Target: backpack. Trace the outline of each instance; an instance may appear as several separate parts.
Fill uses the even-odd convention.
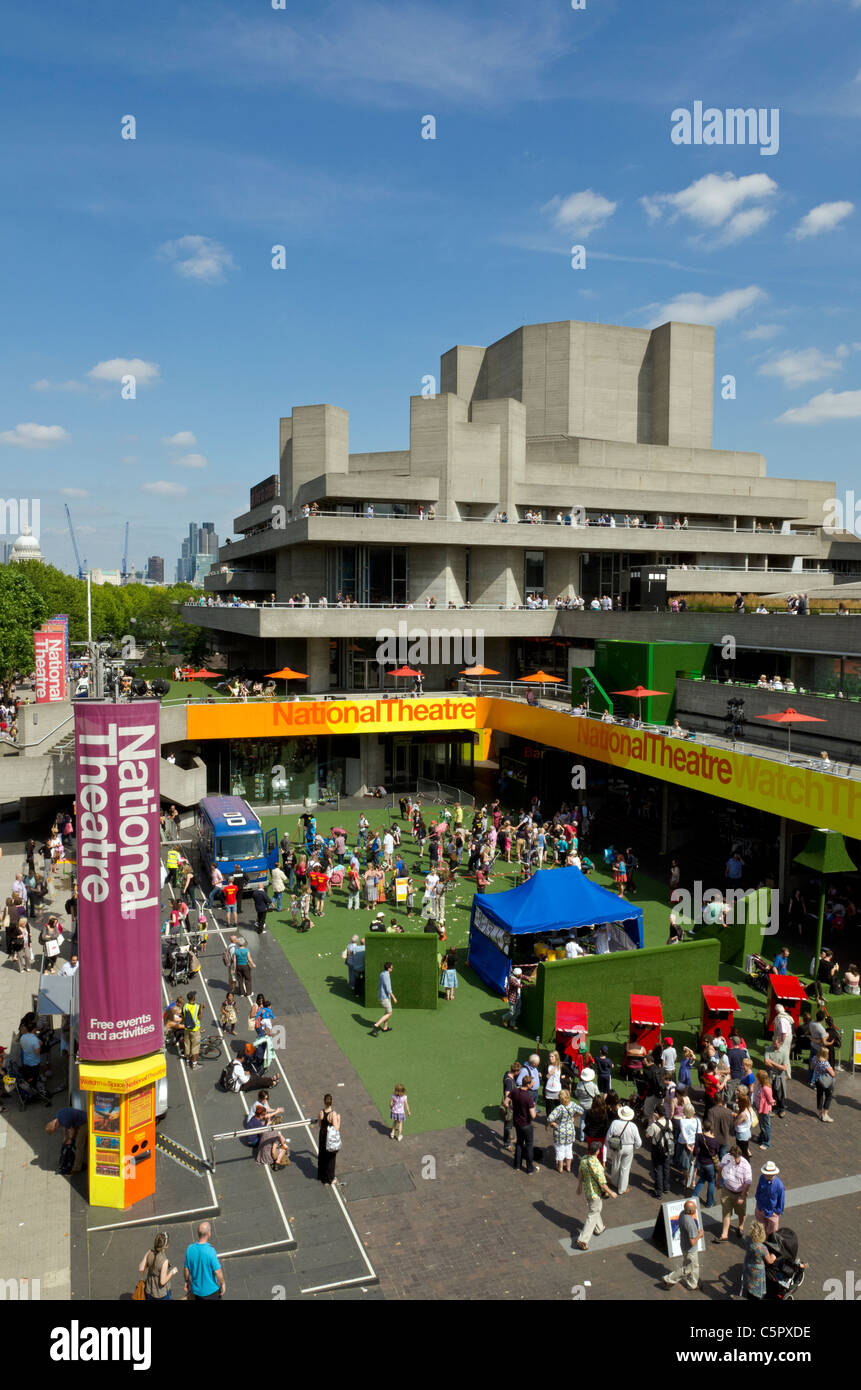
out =
[[[673,1151],[675,1144],[675,1140],[672,1126],[668,1124],[659,1128],[657,1137],[654,1142],[657,1152],[665,1157]]]
[[[219,1083],[222,1090],[235,1093],[239,1091],[241,1084],[233,1062],[229,1062],[225,1066],[219,1079]]]

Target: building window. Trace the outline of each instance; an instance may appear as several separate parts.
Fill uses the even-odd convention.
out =
[[[526,594],[542,594],[545,589],[545,557],[543,551],[527,550],[525,554],[524,571],[524,589]]]
[[[471,600],[471,550],[466,548],[464,554],[465,558],[464,575],[464,602],[468,604]]]

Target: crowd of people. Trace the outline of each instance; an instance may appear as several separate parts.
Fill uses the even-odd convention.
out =
[[[618,1066],[619,1077],[637,1088],[624,1098],[614,1084],[615,1064],[605,1043],[595,1058],[583,1043],[564,1052],[550,1051],[545,1064],[536,1052],[525,1062],[514,1061],[502,1078],[502,1151],[511,1155],[514,1168],[531,1176],[540,1170],[534,1158],[536,1121],[542,1109],[548,1160],[559,1174],[577,1174],[577,1194],[583,1198],[587,1213],[575,1245],[584,1252],[604,1230],[603,1201],[625,1198],[638,1154],[647,1160],[640,1172],[657,1200],[689,1193],[685,1210],[694,1218],[701,1193],[705,1208],[713,1208],[718,1193],[721,1223],[715,1242],[728,1243],[732,1231],[744,1244],[744,1293],[751,1298],[763,1298],[764,1241],[778,1230],[787,1200],[778,1165],[765,1160],[755,1182],[752,1146],[768,1152],[773,1140],[772,1119],[785,1120],[793,1049],[802,1045],[785,1010],[778,1004],[773,1035],[760,1068],[754,1066],[745,1040],[735,1032],[724,1038],[719,1028],[701,1038],[699,1054],[686,1045],[679,1054],[670,1035],[647,1052],[633,1029]],[[815,1089],[818,1120],[828,1124],[836,1073],[832,1038],[821,1010],[802,1038],[809,1055],[806,1083]],[[683,1265],[664,1278],[668,1285],[684,1279],[688,1288],[697,1288],[699,1273],[696,1252],[698,1241],[682,1241]],[[747,1195],[755,1197],[753,1219],[749,1221]]]

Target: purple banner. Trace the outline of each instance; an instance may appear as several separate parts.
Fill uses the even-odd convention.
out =
[[[77,803],[77,857],[80,970],[79,975],[79,1052],[83,1061],[106,1062],[133,1060],[162,1048],[160,929],[159,740],[159,702],[147,701],[131,705],[78,703],[74,709]]]
[[[69,655],[70,651],[69,644],[69,616],[64,614],[54,615],[49,621],[51,624],[58,623],[62,623],[64,628],[65,640],[65,660],[66,680],[68,685],[69,673]]]

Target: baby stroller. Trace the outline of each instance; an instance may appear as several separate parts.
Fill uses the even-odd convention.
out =
[[[20,1109],[24,1110],[28,1104],[38,1101],[45,1106],[50,1107],[52,1103],[44,1079],[40,1076],[32,1083],[26,1079],[20,1066],[6,1056],[3,1061],[2,1081],[3,1093],[10,1098],[15,1093]]]
[[[754,954],[750,957],[751,961],[751,969],[748,975],[748,981],[751,986],[760,993],[767,994],[770,987],[769,976],[771,967],[763,957]]]
[[[766,1266],[766,1300],[792,1301],[796,1292],[804,1282],[805,1268],[798,1259],[798,1238],[795,1232],[788,1228],[778,1229],[766,1239],[765,1246],[768,1252],[776,1257],[775,1262]]]
[[[188,983],[191,978],[192,972],[191,953],[188,946],[180,945],[176,938],[172,937],[168,941],[164,959],[164,968],[171,986]]]

